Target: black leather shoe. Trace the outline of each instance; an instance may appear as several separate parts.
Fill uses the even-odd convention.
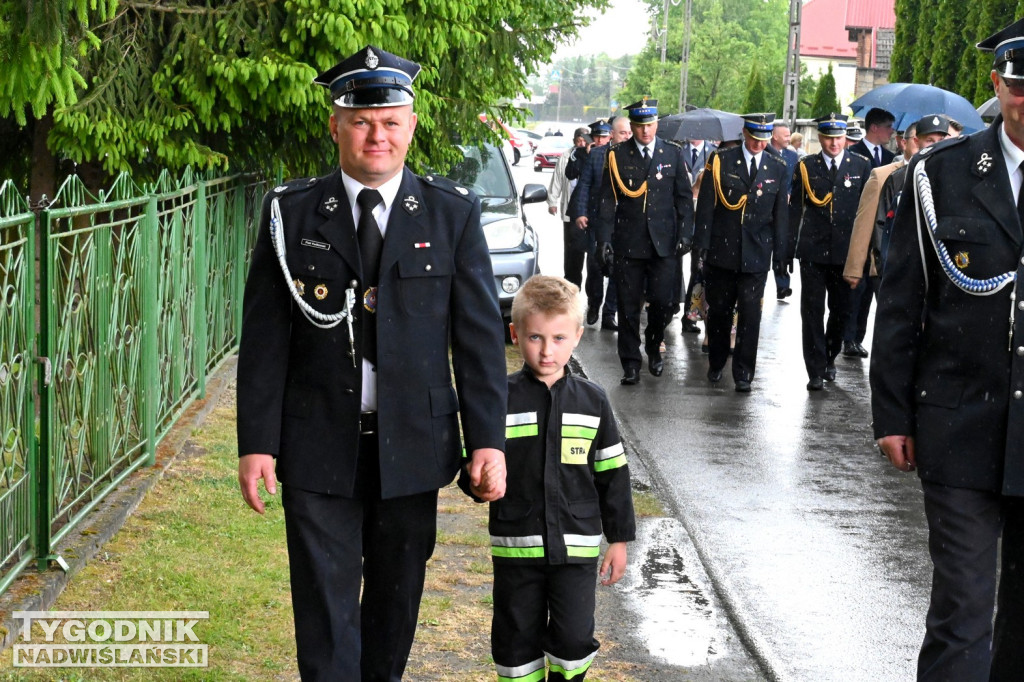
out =
[[[586,323],[589,325],[593,325],[597,323],[599,316],[599,309],[595,308],[593,309],[588,309],[586,317]]]
[[[855,342],[854,345],[856,351],[859,357],[864,358],[868,358],[869,354],[868,350],[859,342]]]
[[[682,322],[682,332],[691,333],[700,333],[700,329],[698,325],[692,320],[686,317],[683,317]]]
[[[836,375],[836,368],[834,364],[830,363],[826,365],[824,377],[825,380],[831,382],[835,381]]]
[[[808,382],[806,387],[808,391],[819,391],[823,390],[824,385],[821,377],[812,377]]]
[[[788,287],[784,287],[777,291],[777,299],[782,300],[792,295],[793,292],[792,289]]]
[[[623,385],[634,385],[638,384],[640,380],[639,369],[637,368],[628,368],[624,370],[624,374],[619,383]]]
[[[735,383],[735,391],[739,393],[751,393],[751,382],[744,380],[737,380]]]
[[[618,327],[615,321],[606,317],[602,319],[601,328],[603,330],[618,332]]]
[[[648,365],[650,373],[655,377],[659,377],[663,374],[664,364],[660,351],[655,350],[654,352],[648,352]]]
[[[718,383],[722,378],[722,369],[709,369],[707,375],[708,380],[714,383]]]
[[[852,342],[844,341],[842,347],[842,355],[845,357],[852,357],[857,358],[861,357],[858,351],[856,342]]]

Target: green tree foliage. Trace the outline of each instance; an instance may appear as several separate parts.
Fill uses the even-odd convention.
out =
[[[751,69],[745,97],[741,109],[741,113],[755,113],[768,111],[769,106],[766,97],[765,87],[758,72],[756,62]]]
[[[79,164],[91,164],[110,174],[129,168],[140,178],[153,177],[159,168],[177,169],[189,165],[202,169],[261,170],[280,162],[286,176],[321,172],[336,163],[326,130],[329,109],[323,89],[310,83],[315,74],[369,43],[419,62],[424,68],[417,82],[419,126],[412,154],[413,163],[442,162],[451,154],[447,143],[453,134],[471,138],[484,134],[476,116],[481,113],[509,118],[515,115],[510,106],[497,104],[525,92],[527,74],[546,62],[557,45],[578,32],[582,17],[606,6],[608,0],[422,0],[412,3],[401,0],[101,0],[0,0],[0,5],[32,7],[31,12],[10,12],[0,35],[0,50],[16,57],[15,72],[35,77],[0,75],[0,114],[13,117],[28,135],[32,126],[52,114],[53,126],[46,139],[50,150]],[[48,42],[28,37],[32,26],[49,28]],[[52,88],[52,94],[11,92],[14,80],[19,88]],[[48,53],[39,47],[54,44]]]
[[[955,92],[960,57],[968,48],[962,26],[964,5],[961,0],[939,0],[935,17],[932,56],[928,82],[934,85]],[[972,43],[969,49],[974,49]]]
[[[915,42],[919,31],[916,21],[919,13],[922,0],[895,0],[895,9],[896,19],[893,52],[891,58],[889,82],[913,82],[913,59]]]
[[[920,83],[929,83],[930,70],[933,59],[932,51],[935,38],[935,26],[938,20],[938,0],[922,0],[919,5],[918,13],[913,25],[915,29],[913,33],[914,49],[912,60],[912,68],[913,82]]]
[[[840,104],[837,97],[835,80],[833,75],[831,62],[826,73],[821,79],[820,79],[811,108],[811,117],[815,118],[833,113],[841,113]]]
[[[962,19],[966,45],[958,60],[958,71],[953,90],[968,99],[977,102],[975,96],[977,87],[976,78],[976,73],[979,66],[979,57],[984,57],[986,62],[990,62],[987,56],[977,50],[974,45],[985,37],[978,34],[978,20],[980,13],[980,4],[976,2],[968,3]]]

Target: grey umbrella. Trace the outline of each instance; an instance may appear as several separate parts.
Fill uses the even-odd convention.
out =
[[[667,140],[739,140],[742,136],[743,119],[739,115],[709,108],[701,108],[679,114],[672,114],[659,120],[657,135]]]
[[[984,119],[991,119],[996,117],[1000,112],[1000,106],[997,97],[992,97],[977,108],[978,114]]]

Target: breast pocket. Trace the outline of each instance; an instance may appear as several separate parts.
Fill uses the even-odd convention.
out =
[[[309,252],[301,251],[295,254],[288,253],[287,262],[293,285],[300,298],[316,310],[322,313],[331,314],[339,312],[345,304],[345,290],[349,285],[345,278],[346,271],[341,260],[333,253]]]
[[[398,298],[403,311],[412,316],[435,316],[447,314],[453,270],[451,254],[448,250],[434,249],[414,249],[401,257],[398,262]]]
[[[1007,242],[1002,229],[994,220],[972,217],[950,216],[938,219],[934,236],[942,243],[955,268],[968,277],[979,279],[989,278],[1016,269],[1015,249],[1006,249]]]

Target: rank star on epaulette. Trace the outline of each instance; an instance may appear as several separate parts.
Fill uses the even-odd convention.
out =
[[[411,215],[416,215],[420,209],[420,204],[417,198],[412,195],[407,195],[402,201],[403,208]]]

